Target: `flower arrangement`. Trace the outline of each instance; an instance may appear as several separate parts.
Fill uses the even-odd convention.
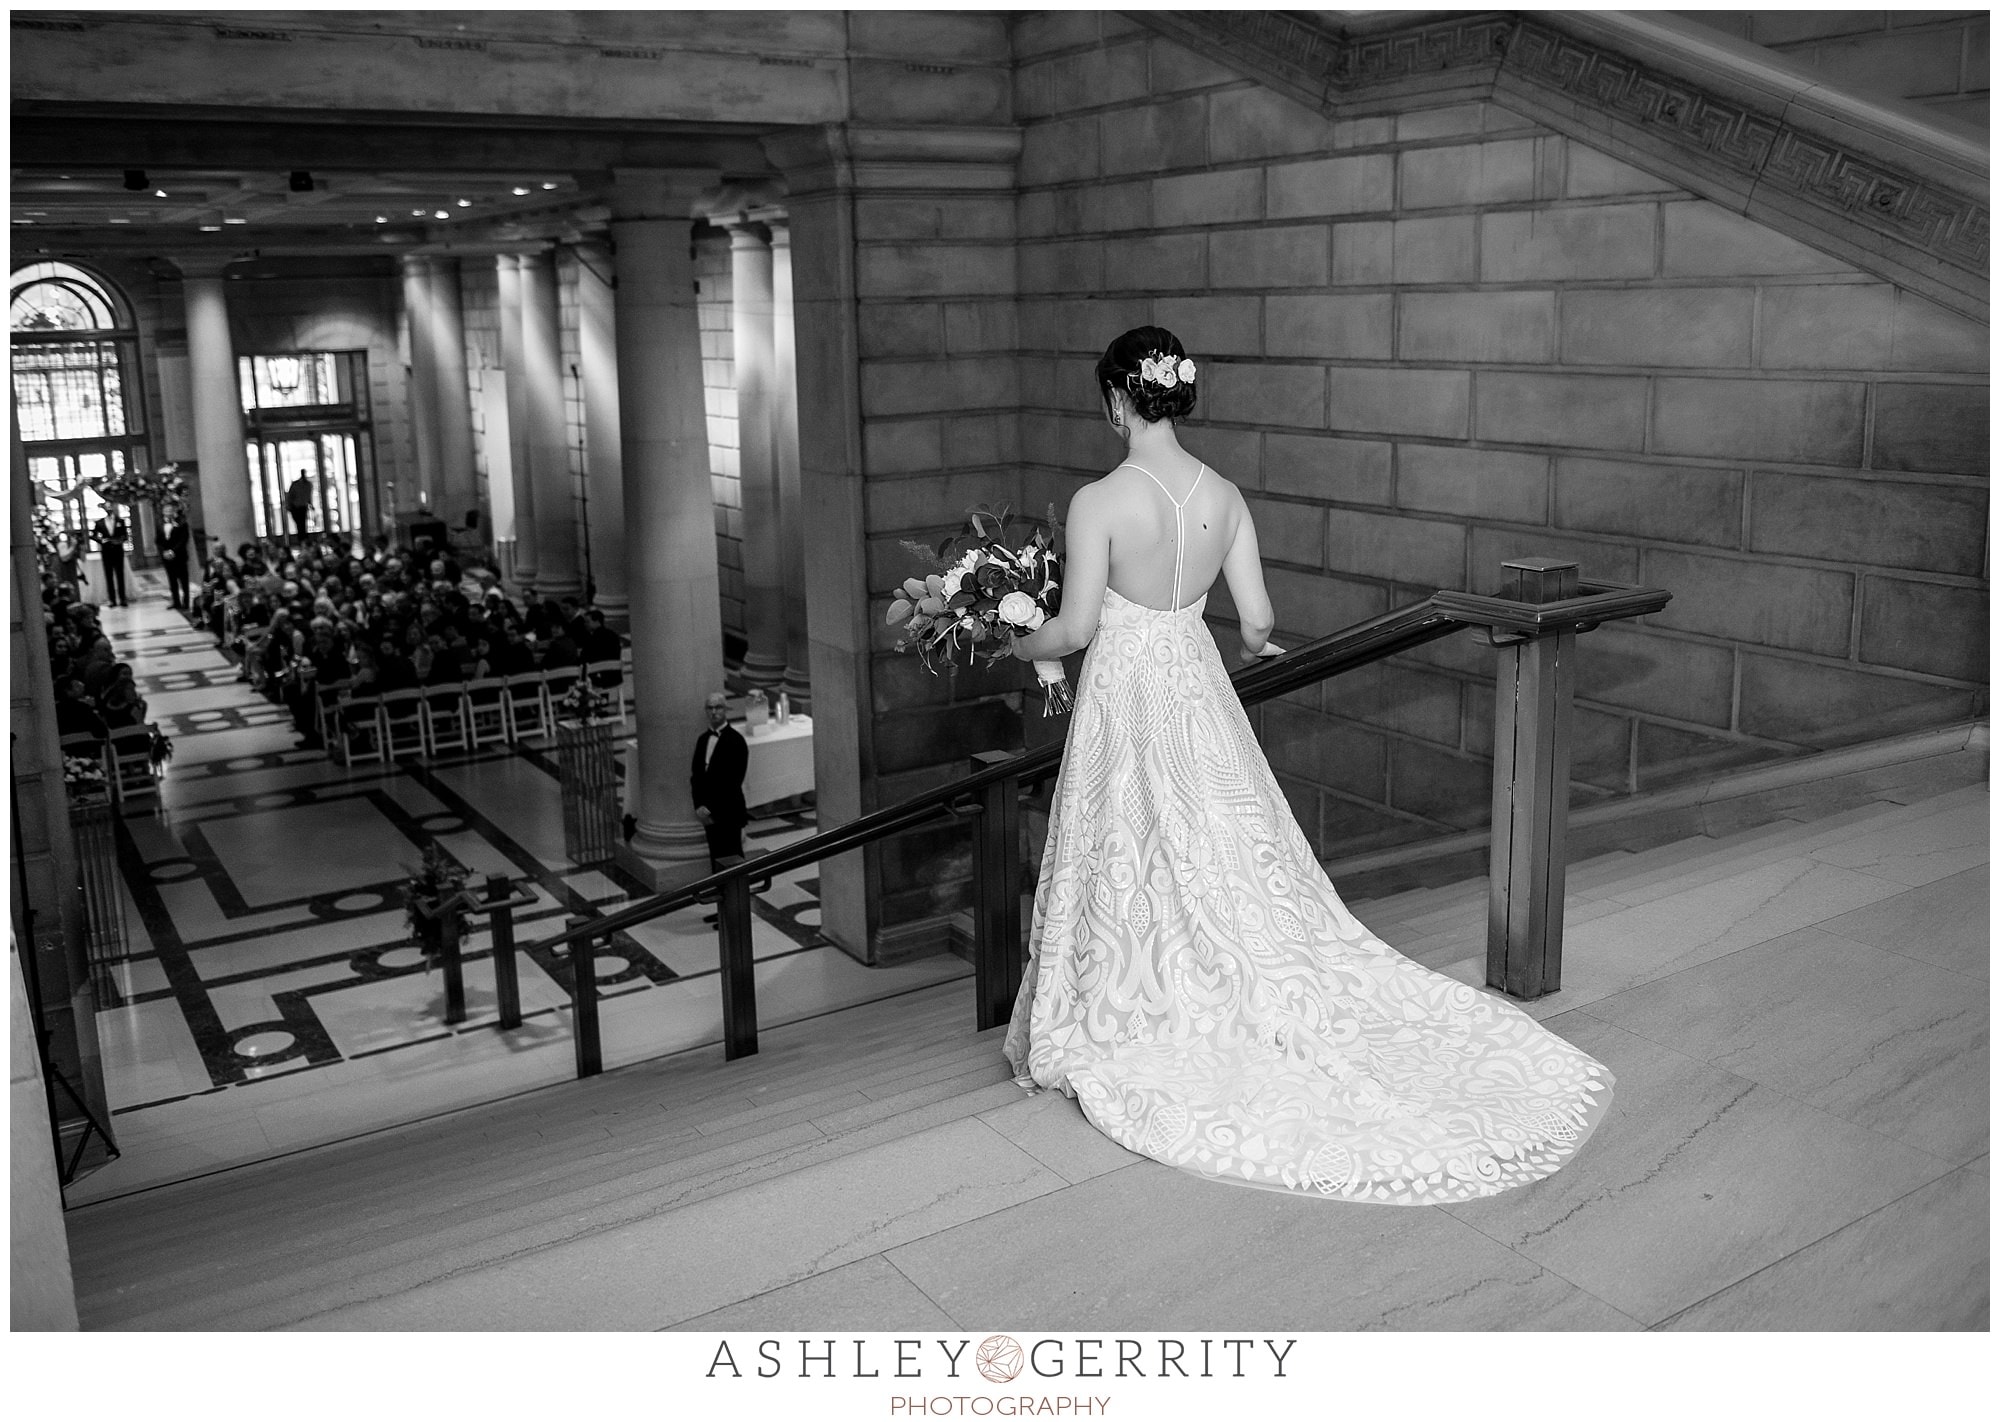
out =
[[[425,845],[421,865],[410,869],[405,889],[406,929],[422,948],[427,958],[435,958],[442,953],[447,921],[455,921],[462,942],[468,922],[463,900],[469,872],[447,855],[440,845],[433,841]]]
[[[1177,362],[1168,354],[1160,353],[1142,360],[1139,373],[1141,381],[1164,390],[1172,390],[1183,384],[1191,384],[1196,380],[1197,370],[1194,362],[1184,357]]]
[[[1011,656],[1012,638],[1040,627],[1060,606],[1060,529],[1054,510],[1019,544],[1010,541],[1006,529],[1014,517],[1004,504],[997,511],[984,505],[969,511],[962,534],[942,541],[935,550],[906,540],[905,547],[935,568],[925,576],[906,579],[887,613],[887,623],[905,628],[896,650],[915,652],[930,673],[963,662],[995,663]],[[1046,695],[1044,715],[1069,710],[1072,698],[1060,661],[1039,660],[1033,664]]]
[[[63,780],[65,788],[70,794],[78,796],[108,794],[109,785],[101,757],[65,754],[62,759]]]
[[[587,674],[579,674],[571,686],[554,704],[560,716],[590,724],[606,715],[612,699],[593,686]]]

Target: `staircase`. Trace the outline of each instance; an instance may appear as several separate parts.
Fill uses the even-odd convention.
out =
[[[713,1048],[74,1211],[68,1216],[80,1313],[86,1328],[953,1328],[1032,1318],[1036,1326],[1398,1328],[1985,1327],[1985,785],[1594,858],[1569,867],[1565,988],[1530,1009],[1614,1067],[1619,1098],[1591,1147],[1554,1179],[1494,1200],[1420,1211],[1327,1204],[1200,1182],[1124,1151],[1093,1131],[1066,1098],[1022,1093],[1000,1058],[1001,1029],[972,1033],[972,986],[962,981],[767,1031],[759,1056],[725,1065]],[[1475,983],[1483,972],[1486,890],[1483,878],[1355,905],[1365,922],[1411,957]],[[1817,953],[1850,966],[1808,993],[1784,975]],[[1726,991],[1739,1038],[1708,1040],[1714,992]],[[1757,1050],[1805,1033],[1816,1044],[1773,1066]],[[1700,1031],[1673,1026],[1675,993],[1688,994]],[[1894,1077],[1879,1093],[1855,1088],[1871,1071]]]

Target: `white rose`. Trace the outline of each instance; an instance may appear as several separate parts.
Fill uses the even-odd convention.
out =
[[[943,597],[948,601],[959,593],[965,574],[963,570],[954,568],[943,576],[942,583]]]
[[[1185,383],[1192,383],[1196,377],[1196,367],[1192,360],[1184,358],[1180,362],[1177,368],[1177,373],[1179,380]]]
[[[1025,624],[1026,630],[1031,632],[1039,629],[1047,621],[1047,613],[1037,605],[1030,620]]]
[[[1042,614],[1032,597],[1022,592],[1016,591],[1006,594],[1000,601],[997,611],[1001,619],[1018,627],[1029,628],[1040,625],[1035,619]]]

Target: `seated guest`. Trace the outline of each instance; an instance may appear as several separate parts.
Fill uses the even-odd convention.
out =
[[[56,722],[59,735],[89,734],[102,741],[109,732],[103,718],[87,699],[82,682],[72,679],[62,684],[56,702]]]

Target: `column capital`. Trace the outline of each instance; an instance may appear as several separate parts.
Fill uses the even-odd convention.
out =
[[[613,168],[613,183],[609,196],[612,220],[616,222],[654,220],[692,220],[695,203],[704,192],[714,187],[718,176],[714,169],[694,168]]]

